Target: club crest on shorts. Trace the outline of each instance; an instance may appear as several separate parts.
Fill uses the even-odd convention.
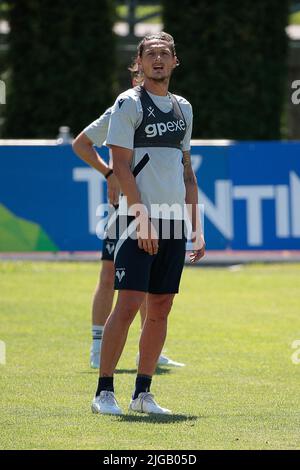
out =
[[[109,243],[108,241],[106,244],[106,249],[110,255],[113,253],[115,247],[114,243]]]
[[[125,275],[125,269],[123,268],[116,268],[116,277],[117,277],[119,282],[121,282],[123,278]]]

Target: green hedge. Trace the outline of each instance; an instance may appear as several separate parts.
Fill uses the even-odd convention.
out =
[[[6,110],[6,122],[4,128],[4,136],[8,138],[56,138],[60,125],[68,125],[74,135],[100,114],[114,101],[115,39],[112,32],[114,17],[114,2],[110,0],[88,0],[76,2],[69,2],[65,0],[12,0],[9,16],[11,31],[9,38],[9,83]]]
[[[194,109],[194,138],[222,138],[246,140],[251,139],[280,139],[280,122],[284,98],[288,41],[285,30],[288,20],[289,0],[261,0],[257,2],[250,0],[239,1],[213,0],[162,0],[164,29],[174,36],[177,47],[177,54],[182,63],[174,73],[171,89],[181,94],[191,101]]]

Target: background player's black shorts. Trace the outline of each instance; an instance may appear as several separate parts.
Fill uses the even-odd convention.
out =
[[[161,236],[161,230],[159,236],[159,247],[157,255],[150,255],[138,247],[138,241],[129,237],[124,240],[119,239],[116,245],[115,258],[115,289],[120,290],[136,290],[155,294],[178,293],[180,281],[185,259],[186,241],[183,229],[184,225],[184,221],[176,221],[177,227],[179,223],[182,228],[182,236],[178,239],[175,238],[174,221],[171,221],[170,239],[166,239]]]
[[[103,241],[102,256],[101,260],[112,261],[113,263],[114,259],[114,254],[116,242],[118,240],[114,239],[111,239],[107,236]]]
[[[116,212],[118,208],[118,205],[113,205],[115,206],[111,206],[111,217],[113,218],[109,220],[108,225],[111,225],[106,227],[105,237],[103,240],[102,256],[102,260],[112,261],[113,263],[114,259],[115,245],[116,245],[117,239],[116,240],[118,227],[117,222],[118,218]],[[111,223],[112,219],[116,220],[112,223]]]

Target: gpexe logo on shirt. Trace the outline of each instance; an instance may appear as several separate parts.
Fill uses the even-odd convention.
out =
[[[157,135],[161,136],[168,131],[170,132],[183,131],[187,128],[184,121],[182,120],[178,120],[176,121],[169,121],[165,123],[163,122],[159,123],[149,124],[145,127],[145,132],[147,136],[147,138],[152,138],[157,136]]]

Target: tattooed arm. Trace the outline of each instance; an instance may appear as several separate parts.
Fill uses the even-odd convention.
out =
[[[193,235],[192,241],[193,241],[195,248],[190,256],[191,263],[193,263],[199,260],[204,256],[205,252],[205,244],[199,215],[198,200],[198,189],[197,180],[193,168],[192,168],[190,152],[185,150],[183,153],[184,179],[186,190],[186,203],[190,219],[191,219]]]

